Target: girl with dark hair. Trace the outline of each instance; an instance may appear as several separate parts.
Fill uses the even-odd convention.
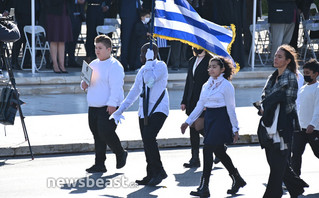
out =
[[[280,45],[275,53],[274,62],[274,67],[278,69],[272,74],[269,77],[263,90],[262,97],[262,109],[259,111],[262,116],[258,129],[258,133],[262,148],[265,148],[267,161],[270,167],[270,172],[267,187],[263,197],[266,198],[276,198],[281,197],[283,193],[282,188],[282,182],[284,182],[291,196],[292,197],[296,197],[304,192],[304,187],[308,186],[305,182],[298,177],[292,170],[288,161],[290,154],[293,131],[295,130],[295,126],[299,125],[298,118],[296,112],[296,101],[298,89],[297,76],[296,72],[298,67],[297,54],[293,47],[286,45]],[[264,133],[266,138],[261,138]]]
[[[242,179],[237,170],[234,166],[231,159],[227,154],[223,144],[236,143],[238,139],[238,123],[235,111],[235,93],[233,85],[229,82],[234,72],[234,68],[231,61],[221,56],[216,56],[209,61],[208,72],[210,76],[207,82],[203,85],[199,100],[195,108],[189,116],[185,123],[182,124],[181,129],[182,133],[184,133],[188,126],[191,126],[195,120],[199,117],[206,107],[206,111],[204,119],[204,127],[205,131],[203,152],[204,158],[204,164],[200,187],[196,191],[192,191],[190,194],[194,196],[198,196],[205,197],[210,196],[209,188],[208,188],[213,162],[212,154],[214,153],[221,161],[228,171],[233,181],[232,187],[226,192],[229,194],[236,194],[240,188],[245,186],[246,182]]]

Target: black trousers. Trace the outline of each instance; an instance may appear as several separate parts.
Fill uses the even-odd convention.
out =
[[[86,56],[91,58],[95,58],[96,57],[95,53],[95,49],[94,40],[97,35],[96,28],[97,26],[105,24],[104,23],[104,18],[101,6],[90,6],[90,4],[87,8],[86,15],[86,19],[87,33],[85,46],[86,50]]]
[[[149,117],[148,124],[147,126],[144,126],[144,119],[139,119],[140,130],[144,147],[144,151],[146,159],[147,165],[146,169],[147,173],[148,174],[146,175],[151,177],[161,171],[163,168],[161,160],[157,142],[156,138],[165,121],[167,117],[164,113],[156,112]]]
[[[29,16],[18,14],[17,16],[16,14],[17,25],[21,35],[21,38],[15,42],[13,43],[12,50],[12,63],[16,66],[18,66],[18,57],[20,53],[21,47],[23,44],[23,53],[25,48],[26,43],[26,39],[25,37],[23,28],[27,25],[31,25],[31,21]],[[31,61],[31,56],[29,50],[26,51],[25,63],[30,63]],[[31,38],[29,38],[30,43],[31,42]],[[31,43],[30,44],[31,46]]]
[[[281,198],[283,193],[282,188],[282,182],[284,182],[291,197],[296,197],[304,192],[303,187],[304,182],[300,179],[298,175],[294,172],[289,163],[290,148],[284,151],[280,151],[278,147],[274,146],[267,148],[265,148],[267,160],[270,167],[270,173],[268,181],[266,190],[264,194],[263,198]]]
[[[304,152],[306,144],[309,143],[315,156],[319,159],[319,131],[314,131],[313,133],[309,134],[306,133],[306,129],[304,129],[300,132],[298,132],[294,133],[293,139],[292,152],[291,164],[293,169],[297,175],[300,175],[301,173],[302,156]]]
[[[73,41],[67,42],[65,48],[66,46],[66,52],[68,55],[68,67],[73,66],[71,65],[75,63],[75,53],[77,41],[81,31],[82,19],[80,15],[76,15],[71,17],[72,29],[73,37]]]
[[[190,128],[190,141],[191,145],[192,157],[193,159],[193,157],[198,158],[199,153],[200,139],[200,133],[203,137],[204,135],[204,130],[197,131],[195,128],[191,127]]]
[[[115,154],[121,154],[125,151],[124,150],[118,137],[116,133],[115,132],[117,126],[113,120],[109,120],[109,116],[110,116],[107,111],[107,106],[103,107],[98,107],[100,108],[93,107],[89,107],[88,117],[89,119],[89,126],[94,138],[95,150],[95,164],[98,165],[104,165],[104,164],[106,157],[106,155],[105,157],[107,145]]]
[[[227,154],[225,149],[224,144],[220,145],[213,145],[215,146],[205,144],[203,149],[204,163],[203,172],[203,176],[208,182],[210,177],[213,164],[213,158],[212,156],[214,152],[215,156],[219,158],[224,166],[228,170],[229,174],[234,174],[236,171],[236,169],[233,164],[231,159],[228,154]]]

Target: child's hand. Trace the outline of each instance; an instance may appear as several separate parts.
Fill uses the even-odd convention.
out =
[[[189,125],[185,122],[185,124],[184,122],[181,126],[181,133],[184,134],[186,130]]]
[[[87,83],[84,81],[82,81],[81,86],[83,88],[84,92],[88,87]]]

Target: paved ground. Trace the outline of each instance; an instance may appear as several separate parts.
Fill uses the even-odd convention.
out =
[[[90,131],[88,127],[87,116],[86,94],[68,94],[66,95],[55,95],[23,96],[20,98],[27,103],[21,107],[25,116],[25,121],[30,140],[34,153],[42,154],[46,154],[64,152],[84,152],[93,150],[93,139]],[[185,146],[189,145],[189,134],[181,135],[179,127],[186,119],[186,114],[179,109],[182,96],[182,91],[170,91],[170,114],[166,121],[164,126],[158,137],[160,146],[164,147]],[[249,144],[251,141],[251,136],[255,136],[259,117],[257,116],[256,111],[250,104],[258,99],[260,94],[261,89],[238,89],[236,92],[237,110],[241,135],[247,134]],[[20,118],[16,117],[15,126],[7,126],[3,131],[0,127],[0,156],[8,156],[28,154],[29,150],[24,139]],[[124,146],[129,149],[136,148],[142,148],[142,144],[137,119],[137,102],[123,115],[127,118],[118,127],[117,132]],[[243,143],[247,143],[246,139],[242,138]]]
[[[200,177],[202,173],[202,167],[195,169],[186,169],[182,167],[183,163],[189,160],[190,154],[189,148],[177,148],[173,149],[161,149],[161,159],[169,177],[156,187],[152,187],[136,186],[134,181],[145,176],[145,158],[144,154],[141,150],[129,151],[127,165],[123,168],[119,170],[115,169],[115,156],[109,152],[107,155],[106,165],[108,172],[103,174],[87,174],[84,169],[91,166],[94,160],[94,153],[80,154],[38,156],[32,161],[28,157],[6,158],[0,158],[0,197],[11,198],[16,198],[27,197],[25,198],[52,197],[71,198],[76,197],[95,198],[99,197],[116,198],[128,197],[129,198],[181,198],[190,197],[189,192],[196,189],[199,184]],[[268,178],[269,170],[264,151],[257,145],[247,145],[243,146],[230,146],[227,151],[240,173],[247,183],[246,187],[242,188],[237,195],[233,196],[227,195],[226,192],[231,186],[231,180],[227,172],[221,164],[217,164],[212,171],[211,181],[210,186],[211,196],[216,198],[229,197],[257,198],[262,197]],[[300,198],[304,197],[311,198],[318,198],[319,194],[318,177],[319,179],[318,161],[308,147],[307,148],[303,159],[302,177],[310,186]],[[290,198],[289,194],[286,191],[283,198]]]

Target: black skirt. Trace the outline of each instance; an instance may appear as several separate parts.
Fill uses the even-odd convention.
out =
[[[206,108],[206,111],[204,121],[205,134],[204,139],[204,144],[211,145],[219,145],[228,144],[233,142],[233,138],[232,127],[228,113],[226,107],[221,107],[219,108]]]

